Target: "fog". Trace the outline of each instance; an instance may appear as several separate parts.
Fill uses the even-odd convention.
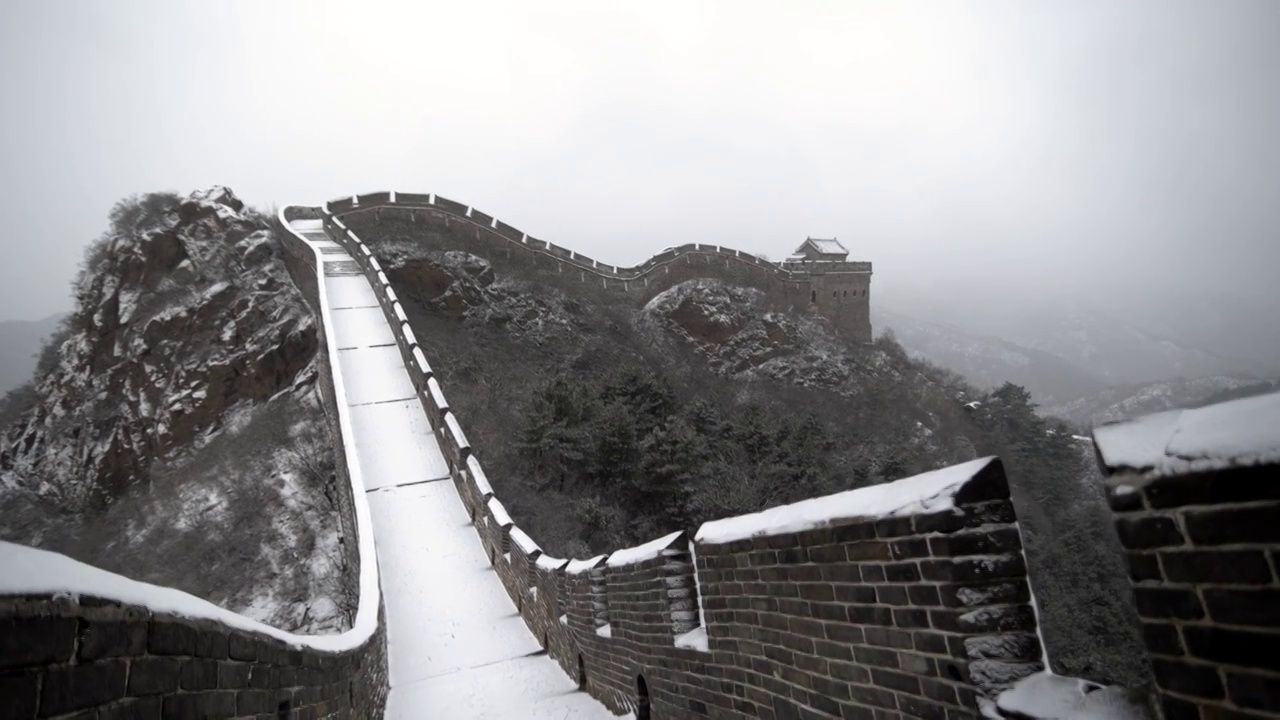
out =
[[[611,263],[633,264],[669,245],[691,241],[726,244],[780,258],[807,236],[838,236],[856,258],[875,262],[874,299],[979,315],[1029,303],[1086,302],[1134,320],[1217,309],[1242,326],[1274,332],[1280,245],[1280,4],[1272,2],[1070,2],[596,3],[339,3],[8,0],[0,9],[3,166],[0,181],[7,231],[0,280],[1,318],[36,318],[71,307],[68,289],[84,244],[100,234],[112,203],[133,192],[228,185],[250,204],[317,203],[340,195],[384,189],[438,193],[474,205],[529,232]]]

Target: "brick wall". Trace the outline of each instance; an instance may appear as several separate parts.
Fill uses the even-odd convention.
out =
[[[675,285],[690,279],[709,278],[763,290],[771,308],[784,311],[809,310],[828,318],[834,326],[853,339],[869,341],[872,336],[869,308],[870,262],[838,263],[839,272],[831,273],[775,264],[736,250],[705,244],[687,244],[660,254],[631,269],[604,264],[555,244],[529,238],[521,231],[478,210],[446,198],[421,194],[396,193],[393,204],[389,193],[372,193],[360,196],[355,206],[347,198],[329,202],[326,207],[336,216],[342,215],[356,232],[384,232],[398,220],[405,224],[435,227],[466,236],[466,249],[483,255],[497,266],[552,269],[570,281],[627,295],[640,304]],[[830,292],[837,291],[837,300],[829,300]]]
[[[0,604],[0,719],[52,718],[87,719],[272,717],[277,718],[381,718],[386,692],[385,644],[381,633],[358,648],[345,652],[328,652],[292,647],[280,640],[223,626],[217,623],[154,613],[147,609],[93,598],[5,597]]]
[[[719,543],[691,542],[682,532],[661,540],[651,552],[620,551],[609,557],[570,561],[549,557],[516,526],[497,499],[430,370],[406,365],[421,397],[461,497],[499,580],[532,633],[572,679],[616,713],[649,707],[656,717],[860,718],[977,718],[977,701],[1044,667],[1020,537],[1002,465],[992,458],[956,492],[954,508],[890,518],[845,518],[818,529]],[[393,290],[359,234],[329,219],[329,233],[358,259],[394,328],[403,314]],[[721,253],[697,249],[672,255],[674,266],[704,257],[723,260]],[[417,339],[396,333],[403,355],[412,357]],[[374,227],[351,216],[346,220],[365,229]]]
[[[1275,463],[1153,478],[1139,472],[1119,471],[1109,478],[1109,501],[1116,515],[1116,527],[1126,554],[1145,644],[1166,720],[1280,718],[1280,464]]]

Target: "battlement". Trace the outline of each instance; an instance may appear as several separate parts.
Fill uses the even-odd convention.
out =
[[[571,278],[632,297],[641,304],[674,285],[687,280],[708,278],[762,290],[767,302],[776,310],[809,312],[825,318],[849,338],[868,343],[872,338],[869,307],[872,263],[833,260],[838,254],[815,255],[813,260],[774,262],[733,248],[701,243],[688,243],[669,248],[632,267],[615,266],[530,235],[478,209],[436,194],[379,192],[336,199],[326,203],[323,210],[338,221],[341,230],[375,231],[383,218],[407,217],[414,223],[470,233],[475,252],[498,264],[553,268]]]

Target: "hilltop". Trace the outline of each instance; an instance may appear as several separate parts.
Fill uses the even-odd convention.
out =
[[[223,187],[182,197],[168,192],[125,199],[113,208],[108,231],[90,246],[73,289],[77,304],[46,347],[36,376],[4,398],[0,460],[0,539],[46,548],[137,579],[179,588],[280,628],[320,631],[338,629],[350,621],[350,579],[339,552],[340,534],[329,486],[335,481],[332,437],[319,402],[316,321],[291,281],[271,222]]]

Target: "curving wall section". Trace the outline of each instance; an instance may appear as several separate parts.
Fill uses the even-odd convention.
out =
[[[339,635],[305,636],[280,631],[173,589],[141,583],[79,563],[62,555],[0,542],[0,719],[44,718],[218,718],[244,716],[291,718],[381,718],[387,691],[385,631],[369,511],[351,437],[341,376],[322,372],[320,386],[323,404],[335,437],[342,438],[346,453],[337,453],[342,492],[339,503],[347,562],[358,574],[358,606],[352,628]],[[327,312],[319,259],[311,248],[285,234],[286,261],[299,288],[317,313]],[[322,365],[336,358],[337,349],[326,336]]]
[[[380,192],[338,199],[327,203],[324,210],[337,219],[347,218],[343,225],[364,224],[367,217],[406,216],[413,222],[438,223],[447,228],[460,227],[472,235],[479,246],[489,250],[489,260],[551,269],[611,292],[625,294],[643,302],[674,285],[687,280],[712,276],[763,290],[771,304],[780,310],[808,310],[824,316],[854,339],[868,341],[872,338],[869,313],[870,262],[775,263],[754,255],[718,245],[690,243],[666,250],[631,268],[610,265],[527,234],[475,208],[438,195]]]
[[[495,494],[439,383],[376,256],[338,214],[387,202],[378,194],[330,202],[324,209],[326,231],[350,252],[372,284],[477,533],[500,580],[532,633],[578,684],[616,712],[653,713],[655,717],[877,718],[886,712],[925,718],[977,717],[979,700],[1044,667],[1018,527],[1001,462],[991,457],[922,476],[704,525],[692,539],[682,532],[586,561],[550,557],[513,521]],[[463,217],[469,210],[437,196],[435,204]],[[544,251],[580,264],[587,261],[548,245]],[[623,278],[617,269],[593,267],[605,278]],[[670,252],[651,263],[670,262]]]

